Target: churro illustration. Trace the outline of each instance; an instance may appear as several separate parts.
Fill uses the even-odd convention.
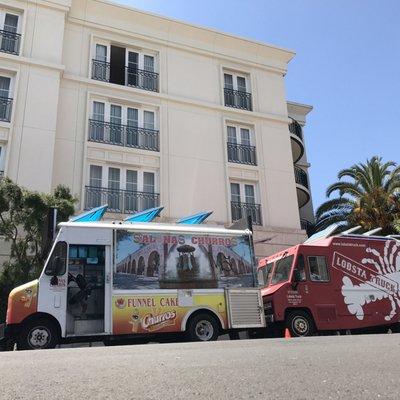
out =
[[[132,326],[132,333],[138,333],[140,325],[141,324],[139,312],[138,310],[134,310],[134,312],[131,317],[131,319],[129,322]]]

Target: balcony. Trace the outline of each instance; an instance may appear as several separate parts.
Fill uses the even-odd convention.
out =
[[[19,34],[3,30],[0,30],[0,52],[2,52],[10,54],[19,55],[21,38],[21,35]]]
[[[245,110],[252,111],[252,97],[251,93],[224,88],[224,94],[225,106]]]
[[[125,67],[125,76],[122,76],[122,81],[118,73],[114,78],[112,72],[112,67],[110,63],[92,59],[92,79],[133,87],[149,91],[158,92],[159,82],[159,74],[154,72],[130,67]]]
[[[251,146],[245,145],[229,142],[227,142],[228,160],[230,162],[251,165],[257,165],[256,154],[256,150],[255,146]]]
[[[245,216],[251,216],[253,224],[258,225],[262,225],[261,210],[261,206],[260,204],[231,201],[231,212],[233,221],[239,220]]]
[[[307,204],[311,196],[309,188],[308,176],[306,172],[300,168],[296,166],[295,166],[294,170],[297,194],[299,207],[300,208]]]
[[[142,149],[152,151],[159,151],[159,131],[155,130],[111,123],[89,119],[89,141],[115,145],[126,147]]]
[[[159,194],[155,193],[123,190],[103,188],[99,187],[87,186],[85,188],[85,209],[91,209],[95,207],[98,207],[104,204],[108,204],[108,211],[116,213],[131,214],[155,207],[159,206]]]
[[[291,138],[291,145],[293,160],[294,164],[300,160],[304,153],[304,147],[302,130],[301,126],[298,122],[293,119],[292,120],[292,121],[289,125],[289,130]]]
[[[0,121],[6,122],[10,122],[12,109],[13,100],[12,98],[0,97]]]

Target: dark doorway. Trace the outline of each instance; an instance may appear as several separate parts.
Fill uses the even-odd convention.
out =
[[[125,85],[125,58],[126,50],[127,49],[115,46],[111,46],[110,70],[110,82],[121,85]]]

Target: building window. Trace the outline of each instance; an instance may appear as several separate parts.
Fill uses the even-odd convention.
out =
[[[89,141],[98,142],[153,151],[159,151],[159,132],[156,128],[156,116],[155,111],[117,105],[94,101],[92,109],[92,117],[89,121]]]
[[[89,172],[89,186],[86,186],[85,208],[90,209],[101,205],[108,204],[108,210],[112,212],[125,213],[127,214],[134,213],[158,206],[159,200],[159,195],[156,191],[156,173],[139,169],[123,169],[115,167],[105,167],[90,165]],[[103,170],[106,175],[103,174]]]
[[[0,76],[0,121],[10,122],[11,118],[12,107],[13,101],[10,94],[11,90],[11,78],[4,76]]]
[[[236,126],[232,124],[227,126],[227,143],[228,161],[231,162],[252,165],[257,165],[256,152],[255,142],[254,135],[250,128],[241,126]]]
[[[235,221],[240,219],[246,216],[251,216],[253,223],[257,225],[262,225],[261,210],[261,205],[257,203],[257,194],[256,187],[254,184],[238,182],[230,182],[231,198],[231,208],[232,220]]]
[[[21,36],[18,32],[19,28],[19,23],[20,19],[19,15],[9,12],[5,12],[0,10],[0,51],[6,53],[18,55],[20,47]]]
[[[94,52],[94,58],[92,61],[92,78],[97,80],[106,81],[111,83],[129,86],[145,90],[157,92],[159,78],[156,69],[156,56],[143,51],[135,51],[122,47],[97,43],[96,42]]]
[[[252,111],[252,97],[250,92],[250,88],[249,77],[245,75],[228,72],[224,73],[224,96],[225,106],[241,109]]]

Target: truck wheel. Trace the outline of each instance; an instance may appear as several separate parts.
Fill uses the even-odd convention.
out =
[[[214,341],[218,339],[219,333],[219,325],[216,319],[209,314],[205,313],[203,314],[198,314],[193,317],[189,320],[187,331],[187,335],[190,341]]]
[[[51,321],[47,319],[38,319],[27,323],[23,327],[18,340],[17,345],[18,350],[50,349],[54,348],[59,342],[59,337],[58,330],[55,324]]]
[[[315,327],[314,322],[311,316],[307,312],[300,310],[296,310],[298,311],[293,311],[288,314],[286,320],[286,326],[289,330],[291,335],[296,337],[307,336],[312,336],[315,332]]]

